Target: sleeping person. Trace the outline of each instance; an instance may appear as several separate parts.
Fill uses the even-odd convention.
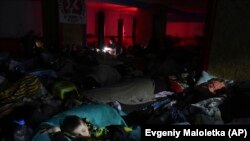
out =
[[[220,108],[224,122],[231,122],[232,120],[239,119],[250,118],[250,109],[249,111],[250,104],[249,99],[250,101],[250,82],[246,81],[241,81],[243,82],[236,82],[226,87],[226,93],[227,97],[224,101],[222,105],[220,105]],[[248,120],[248,123],[246,122],[237,123],[240,124],[250,124]]]
[[[66,111],[55,116],[40,125],[41,133],[36,134],[33,138],[33,141],[56,140],[56,141],[67,140],[72,140],[72,141],[80,139],[83,140],[104,140],[107,138],[114,138],[114,134],[117,135],[115,138],[123,138],[129,141],[133,139],[137,140],[134,135],[135,135],[132,128],[128,127],[126,123],[118,111],[110,106],[106,104],[86,104]],[[137,132],[139,138],[139,129]]]
[[[223,101],[219,106],[219,108],[221,112],[221,116],[223,120],[225,123],[230,122],[235,119],[238,118],[248,118],[250,117],[250,113],[249,109],[250,105],[249,98],[250,100],[250,83],[248,82],[236,82],[228,84],[225,83],[225,80],[217,78],[213,78],[208,81],[197,86],[190,90],[186,91],[186,92],[183,97],[179,98],[179,99],[178,103],[180,107],[184,108],[190,105],[210,98],[217,97],[223,97]]]
[[[196,103],[203,100],[215,97],[218,97],[223,96],[226,86],[224,82],[224,80],[217,78],[213,78],[208,81],[197,86],[191,89],[187,89],[183,94],[182,96],[178,96],[177,99],[181,105],[182,106],[186,106],[191,104]]]

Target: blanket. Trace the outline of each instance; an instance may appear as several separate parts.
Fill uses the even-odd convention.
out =
[[[11,112],[16,105],[20,104],[20,101],[25,97],[32,97],[39,93],[42,85],[38,78],[32,75],[30,75],[23,77],[23,78],[16,82],[9,88],[3,91],[0,91],[0,110],[1,116],[5,115]]]
[[[41,126],[46,125],[56,126],[60,126],[60,124],[66,116],[73,115],[79,116],[81,118],[85,118],[96,127],[99,128],[105,127],[111,125],[121,125],[125,127],[127,125],[117,110],[108,105],[104,104],[87,104],[85,105],[81,105],[81,106],[70,109],[64,112],[54,116],[50,119],[42,123],[41,122]],[[50,141],[50,138],[48,134],[40,134],[38,131],[33,138],[32,140],[35,141]]]

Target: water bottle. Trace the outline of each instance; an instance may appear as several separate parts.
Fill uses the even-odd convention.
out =
[[[18,120],[20,121],[15,121],[18,125],[14,132],[14,140],[17,141],[28,141],[30,139],[32,132],[32,130],[27,126],[26,125],[24,120]]]

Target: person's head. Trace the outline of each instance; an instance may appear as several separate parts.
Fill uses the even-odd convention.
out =
[[[35,46],[38,48],[43,48],[45,43],[44,42],[43,38],[39,37],[35,39]]]
[[[211,93],[215,94],[216,92],[217,91],[221,89],[225,88],[225,84],[223,80],[224,79],[214,78],[208,81],[208,88]]]
[[[86,123],[81,119],[77,116],[71,115],[73,116],[67,116],[65,117],[61,126],[61,130],[66,133],[70,134],[71,136],[78,137],[90,137],[90,135],[88,127]]]

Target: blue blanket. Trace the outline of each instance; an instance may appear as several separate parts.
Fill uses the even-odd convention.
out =
[[[66,116],[71,115],[75,115],[80,117],[81,118],[87,118],[92,124],[98,128],[105,127],[111,125],[120,125],[127,126],[127,125],[117,110],[108,105],[104,104],[86,104],[88,105],[83,105],[69,110],[59,114],[46,121],[41,124],[41,126],[46,124],[54,126],[60,126],[60,124]],[[37,133],[33,138],[32,140],[35,141],[50,141],[50,138],[48,134],[43,134]]]

